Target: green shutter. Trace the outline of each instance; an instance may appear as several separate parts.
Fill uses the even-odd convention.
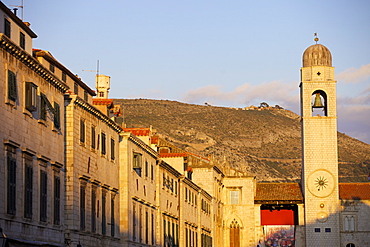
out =
[[[54,102],[54,124],[55,128],[59,129],[60,127],[60,107],[58,103]]]
[[[17,99],[17,89],[16,80],[16,76],[12,71],[8,70],[8,99],[13,100],[11,101],[16,101]]]

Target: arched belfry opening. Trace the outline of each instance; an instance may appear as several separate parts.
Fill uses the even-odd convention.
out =
[[[231,222],[230,227],[230,247],[240,247],[240,226],[237,220],[235,219]]]
[[[327,107],[328,103],[327,94],[322,90],[315,90],[312,94],[311,98],[312,105],[311,103],[312,109],[312,116],[327,116]]]

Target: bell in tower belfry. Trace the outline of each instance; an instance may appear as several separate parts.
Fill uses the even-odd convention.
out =
[[[311,107],[314,108],[324,108],[324,104],[323,106],[321,98],[320,95],[320,93],[316,93],[316,94],[313,106]]]

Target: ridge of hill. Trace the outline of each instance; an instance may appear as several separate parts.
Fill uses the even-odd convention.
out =
[[[135,127],[146,127],[153,126],[159,136],[180,148],[207,157],[211,157],[220,163],[256,176],[258,181],[279,181],[283,182],[300,181],[301,173],[301,131],[300,116],[288,110],[272,108],[261,108],[253,110],[244,110],[236,108],[218,107],[207,105],[197,105],[165,100],[135,99],[114,99],[114,104],[121,104],[123,109],[124,122],[128,128]],[[366,182],[370,171],[370,145],[338,132],[339,182]]]

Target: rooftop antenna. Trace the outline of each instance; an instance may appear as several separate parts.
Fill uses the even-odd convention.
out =
[[[92,72],[96,72],[96,83],[98,81],[99,69],[99,60],[97,60],[97,69],[95,70],[81,70],[83,71]]]
[[[314,37],[314,41],[316,42],[316,45],[319,40],[318,36],[317,38],[317,33],[314,33],[315,39]]]
[[[10,5],[10,6],[18,8],[21,8],[21,18],[20,18],[23,22],[24,12],[23,13],[24,5],[24,0],[22,0],[21,3],[21,5]],[[18,9],[14,9],[15,11],[14,10],[15,13],[14,14],[16,15],[16,10]]]

